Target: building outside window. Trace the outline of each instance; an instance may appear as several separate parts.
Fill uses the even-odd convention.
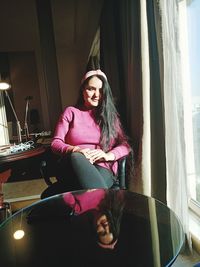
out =
[[[188,182],[189,188],[190,198],[190,202],[191,206],[199,216],[200,204],[200,21],[199,17],[200,13],[200,0],[186,0],[184,9],[180,8],[180,24],[182,35],[181,53],[184,60],[182,61],[185,75],[184,76],[184,85],[183,83],[184,91],[184,111],[185,121],[186,137],[185,141],[186,145],[186,154]]]

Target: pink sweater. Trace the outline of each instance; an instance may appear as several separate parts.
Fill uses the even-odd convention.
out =
[[[81,148],[85,148],[96,149],[100,148],[99,144],[100,140],[100,128],[95,121],[93,117],[93,110],[85,110],[70,106],[65,109],[60,118],[56,127],[55,133],[51,144],[51,148],[54,153],[61,154],[65,154],[67,151],[69,146],[78,146]],[[117,160],[129,154],[130,148],[128,144],[124,144],[119,146],[111,147],[110,151],[115,155],[115,161],[110,164],[112,162],[101,162],[97,164],[101,166],[112,170],[115,175],[118,167]]]
[[[80,214],[92,209],[94,209],[98,210],[98,206],[101,201],[105,196],[106,191],[103,189],[95,189],[91,190],[88,190],[80,194],[74,194],[70,192],[65,193],[63,194],[63,198],[66,204],[72,208],[78,214]]]

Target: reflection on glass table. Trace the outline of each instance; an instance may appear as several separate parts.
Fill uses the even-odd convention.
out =
[[[115,190],[95,189],[93,190],[68,192],[39,201],[34,204],[19,211],[5,221],[0,226],[0,238],[1,242],[0,257],[1,266],[7,267],[56,266],[101,266],[112,266],[123,267],[127,266],[142,267],[151,267],[171,266],[178,255],[184,243],[184,235],[182,227],[176,215],[166,206],[160,202],[152,198],[125,190]]]

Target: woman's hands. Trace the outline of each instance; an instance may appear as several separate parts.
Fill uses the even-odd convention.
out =
[[[106,154],[103,150],[99,149],[88,149],[90,150],[86,151],[86,155],[85,155],[86,157],[92,164],[96,162],[107,161],[113,161],[115,158],[114,154],[109,152],[107,153]]]
[[[89,160],[91,164],[94,164],[96,162],[107,161],[111,161],[115,160],[115,156],[114,154],[110,152],[106,153],[103,150],[99,149],[93,149],[85,148],[83,149],[76,147],[76,149],[73,149],[72,152],[78,152],[82,154]]]

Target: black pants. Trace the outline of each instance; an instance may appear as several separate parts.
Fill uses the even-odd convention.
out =
[[[41,199],[61,193],[71,191],[84,189],[107,188],[111,188],[116,178],[111,171],[107,169],[94,164],[94,165],[89,162],[81,153],[76,152],[71,154],[67,154],[63,157],[57,160],[56,166],[55,175],[58,181],[58,182],[54,183],[41,193]]]
[[[61,159],[58,165],[57,176],[58,181],[62,182],[69,190],[87,189],[102,188],[110,188],[113,184],[113,183],[116,178],[111,171],[107,169],[94,164],[94,165],[90,163],[88,159],[87,160],[83,154],[76,152],[70,154],[66,154],[66,156]]]

